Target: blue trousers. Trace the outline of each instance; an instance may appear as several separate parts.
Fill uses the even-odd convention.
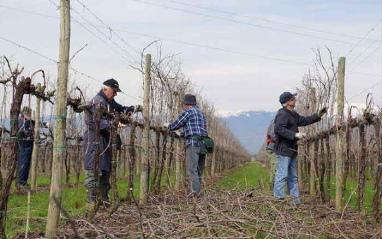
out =
[[[22,142],[20,143],[19,144],[19,149],[18,168],[18,182],[20,186],[24,186],[27,185],[27,182],[29,175],[31,160],[32,153],[33,149],[33,143],[29,142],[25,143],[26,142]]]
[[[287,182],[287,187],[290,195],[292,199],[291,202],[293,204],[297,204],[301,203],[299,190],[298,183],[298,177],[296,169],[297,159],[288,157],[287,156],[277,155],[277,162],[276,175],[274,187],[274,197],[277,199],[282,199],[286,197],[286,193],[284,187]]]

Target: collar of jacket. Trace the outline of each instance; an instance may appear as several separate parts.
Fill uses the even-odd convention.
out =
[[[295,115],[296,112],[294,110],[290,110],[286,108],[282,108],[282,110],[290,114]]]
[[[188,109],[184,109],[184,111],[189,111],[194,108],[199,108],[198,105],[193,105]]]
[[[111,103],[113,103],[111,102],[115,100],[109,101],[109,100],[104,93],[102,89],[98,92],[98,96],[99,95],[102,97],[106,100],[106,102]]]

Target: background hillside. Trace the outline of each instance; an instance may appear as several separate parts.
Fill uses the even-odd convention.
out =
[[[222,117],[226,122],[228,128],[232,130],[235,135],[246,148],[249,152],[256,155],[263,144],[265,140],[265,134],[269,123],[275,116],[277,112],[255,111],[241,111],[243,112],[229,113],[222,113]]]

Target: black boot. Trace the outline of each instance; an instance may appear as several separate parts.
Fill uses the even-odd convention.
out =
[[[109,198],[108,193],[110,188],[108,187],[110,186],[101,186],[101,191],[102,201],[105,202],[109,203]]]

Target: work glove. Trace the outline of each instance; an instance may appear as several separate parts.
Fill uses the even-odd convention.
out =
[[[164,123],[163,127],[162,125],[160,129],[162,131],[169,131],[168,126],[169,128],[169,123]]]
[[[318,113],[318,116],[321,117],[327,113],[327,107],[323,107],[325,108],[320,109]]]
[[[45,134],[40,134],[39,137],[40,140],[45,140],[47,138]]]
[[[168,127],[162,126],[158,128],[160,129],[159,130],[164,133],[168,133],[169,132]]]
[[[125,128],[126,126],[127,125],[120,122],[118,124],[118,128]]]
[[[175,130],[177,131],[173,131],[176,136],[180,137],[181,135],[181,131],[179,130]]]
[[[295,138],[300,139],[302,139],[306,137],[306,133],[299,133],[301,132],[295,134]]]
[[[134,113],[141,112],[143,111],[143,106],[141,105],[136,105],[134,108]]]

